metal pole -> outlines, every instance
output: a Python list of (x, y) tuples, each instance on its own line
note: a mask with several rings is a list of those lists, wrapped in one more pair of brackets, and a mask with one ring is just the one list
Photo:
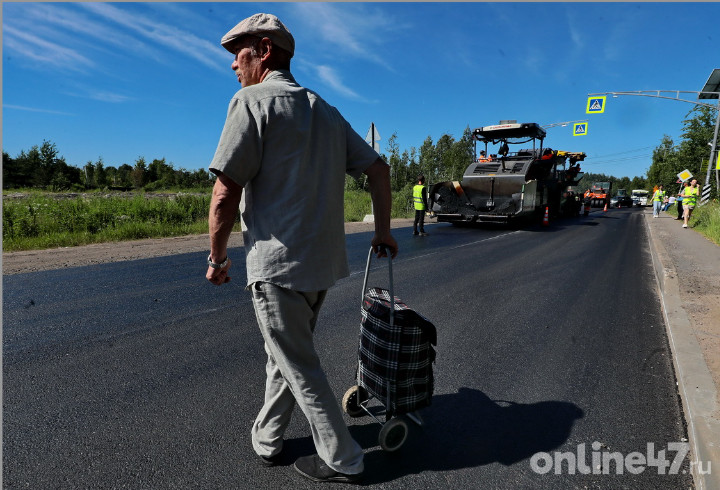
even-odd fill
[(715, 128), (711, 151), (710, 154), (710, 158), (708, 163), (708, 167), (706, 175), (705, 186), (710, 184), (711, 167), (715, 164), (716, 165), (714, 157), (717, 155), (717, 148), (718, 130), (720, 126), (720, 99), (719, 97), (718, 106), (718, 111)]
[[(371, 122), (371, 146), (375, 151), (375, 127), (374, 122)], [(374, 206), (371, 198), (371, 213), (370, 213), (374, 220)]]

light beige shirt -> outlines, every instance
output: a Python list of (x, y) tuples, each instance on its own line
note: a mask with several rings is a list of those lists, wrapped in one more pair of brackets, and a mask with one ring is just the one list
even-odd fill
[(288, 70), (276, 70), (267, 75), (263, 82), (239, 90), (230, 102), (226, 122), (216, 151), (209, 169), (215, 173), (222, 173), (244, 188), (245, 204), (241, 212), (247, 228), (243, 233), (246, 252), (248, 285), (258, 281), (268, 282), (297, 291), (318, 291), (327, 289), (339, 279), (349, 274), (344, 233), (344, 189), (346, 173), (356, 178), (380, 156), (355, 132), (336, 109), (328, 104), (315, 93), (298, 85)]

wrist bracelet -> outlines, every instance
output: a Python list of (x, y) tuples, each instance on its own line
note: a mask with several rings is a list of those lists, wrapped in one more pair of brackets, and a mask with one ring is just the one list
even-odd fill
[(221, 269), (225, 267), (227, 265), (229, 258), (227, 257), (220, 263), (214, 263), (211, 258), (211, 253), (209, 256), (208, 254), (207, 262), (210, 267), (216, 269)]

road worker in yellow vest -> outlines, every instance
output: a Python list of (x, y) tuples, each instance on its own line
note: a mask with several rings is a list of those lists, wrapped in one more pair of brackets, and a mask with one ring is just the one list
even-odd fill
[(415, 211), (415, 215), (413, 229), (413, 235), (416, 236), (429, 236), (424, 230), (424, 217), (428, 206), (427, 203), (427, 190), (424, 184), (426, 178), (422, 175), (418, 175), (418, 183), (413, 188), (413, 200)]

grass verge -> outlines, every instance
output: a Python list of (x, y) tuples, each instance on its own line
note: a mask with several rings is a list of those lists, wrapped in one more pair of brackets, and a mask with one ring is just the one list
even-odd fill
[(720, 246), (720, 204), (716, 202), (712, 202), (702, 206), (697, 206), (694, 210), (691, 219), (691, 224), (694, 229), (705, 236), (716, 244)]
[[(9, 198), (15, 191), (9, 191), (3, 200), (3, 252), (74, 246), (106, 242), (168, 237), (207, 233), (209, 208), (211, 197), (209, 192), (197, 194), (180, 193), (173, 195), (129, 194), (66, 194), (62, 198), (52, 194), (34, 191), (21, 198)], [(345, 196), (345, 221), (360, 221), (371, 212), (370, 195), (364, 191), (348, 191)], [(393, 194), (393, 218), (408, 217), (406, 191)], [(240, 231), (239, 216), (234, 231)]]

